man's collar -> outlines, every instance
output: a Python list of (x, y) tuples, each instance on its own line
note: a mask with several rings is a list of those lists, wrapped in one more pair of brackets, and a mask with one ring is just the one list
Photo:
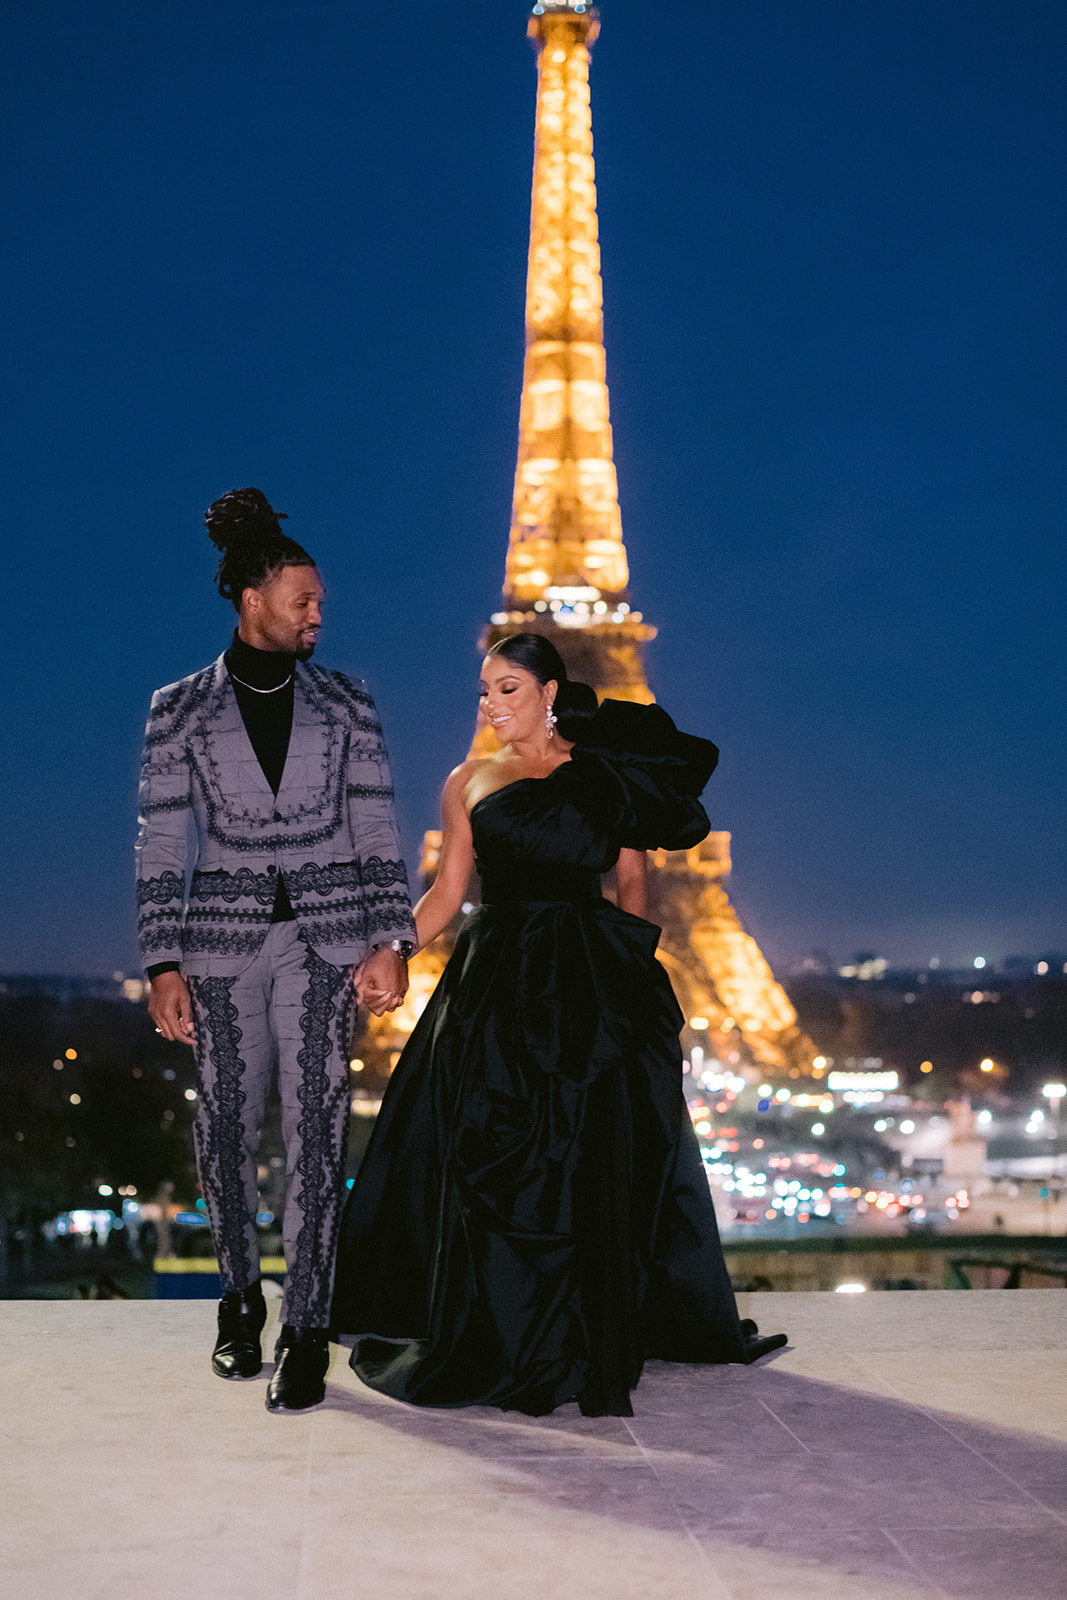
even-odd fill
[(296, 657), (291, 653), (264, 651), (243, 641), (235, 628), (231, 644), (224, 656), (225, 665), (233, 677), (258, 689), (265, 690), (278, 687), (293, 675)]

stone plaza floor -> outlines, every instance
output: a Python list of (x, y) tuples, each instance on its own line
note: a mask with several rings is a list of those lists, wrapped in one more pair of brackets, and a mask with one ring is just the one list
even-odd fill
[(213, 1302), (7, 1302), (1, 1305), (0, 1600), (576, 1600), (1063, 1600), (1067, 1592), (1067, 1290), (741, 1296), (743, 1313), (790, 1334), (790, 1347), (751, 1369), (649, 1366), (635, 1397), (634, 1419), (582, 1419), (574, 1406), (537, 1421), (483, 1409), (444, 1412), (411, 1409), (365, 1390), (335, 1351), (325, 1405), (304, 1415), (268, 1415), (263, 1404), (268, 1363), (260, 1380), (224, 1384), (209, 1371)]

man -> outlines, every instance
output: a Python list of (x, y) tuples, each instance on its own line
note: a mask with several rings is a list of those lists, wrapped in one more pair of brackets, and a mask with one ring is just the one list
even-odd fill
[(221, 554), (216, 583), (239, 614), (231, 645), (217, 661), (153, 696), (142, 765), (137, 870), (141, 953), (151, 985), (149, 1010), (161, 1035), (196, 1048), (198, 1101), (193, 1141), (224, 1289), (211, 1365), (222, 1378), (250, 1378), (262, 1369), (260, 1338), (266, 1312), (259, 1276), (257, 1144), (270, 1077), (277, 1069), (288, 1180), (283, 1235), (288, 1271), (268, 1410), (301, 1410), (324, 1399), (328, 1327), (349, 1107), (348, 1056), (356, 995), (379, 1015), (402, 1001), (415, 934), (397, 830), (387, 756), (373, 702), (362, 684), (311, 663), (321, 626), (324, 586), (312, 557), (281, 531), (279, 518), (259, 489), (223, 495), (205, 514), (209, 535)]

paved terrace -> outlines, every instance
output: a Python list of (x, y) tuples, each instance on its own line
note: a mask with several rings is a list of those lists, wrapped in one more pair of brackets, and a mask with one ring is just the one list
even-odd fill
[(1067, 1590), (1067, 1290), (1004, 1291), (742, 1296), (764, 1329), (787, 1328), (792, 1346), (755, 1369), (650, 1366), (638, 1392), (634, 1419), (582, 1419), (574, 1406), (540, 1421), (485, 1410), (417, 1412), (365, 1390), (335, 1354), (325, 1406), (305, 1415), (269, 1416), (263, 1408), (265, 1381), (223, 1384), (208, 1369), (214, 1306), (205, 1302), (9, 1302), (0, 1306), (2, 1481), (1, 1600), (604, 1600), (1062, 1600)]

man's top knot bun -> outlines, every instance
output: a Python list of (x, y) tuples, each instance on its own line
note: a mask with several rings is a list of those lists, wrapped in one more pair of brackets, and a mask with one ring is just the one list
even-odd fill
[(285, 513), (275, 511), (262, 491), (253, 486), (229, 492), (212, 503), (204, 514), (208, 535), (221, 556), (216, 578), (219, 593), (239, 610), (244, 589), (261, 587), (270, 577), (287, 566), (315, 566), (313, 558), (299, 545), (282, 532), (280, 522), (287, 519)]
[(281, 536), (280, 520), (287, 520), (286, 514), (275, 511), (262, 491), (253, 486), (228, 492), (213, 503), (204, 514), (209, 538), (222, 553), (243, 542)]

